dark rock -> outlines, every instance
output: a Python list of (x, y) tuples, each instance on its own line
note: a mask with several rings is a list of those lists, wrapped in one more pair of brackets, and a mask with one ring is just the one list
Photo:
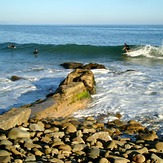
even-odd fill
[(16, 81), (22, 79), (22, 78), (14, 75), (14, 76), (11, 77), (11, 81)]
[(95, 63), (90, 63), (85, 65), (84, 64), (83, 69), (106, 69), (104, 65)]
[(83, 64), (82, 63), (74, 62), (66, 62), (62, 64), (59, 65), (67, 69), (71, 69), (82, 68), (83, 66)]

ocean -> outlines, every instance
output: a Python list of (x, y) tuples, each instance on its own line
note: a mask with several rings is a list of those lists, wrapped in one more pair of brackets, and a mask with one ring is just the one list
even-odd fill
[[(84, 64), (91, 63), (96, 63), (103, 64), (107, 70), (92, 70), (95, 76), (97, 93), (92, 95), (93, 101), (89, 104), (88, 109), (76, 111), (73, 115), (79, 118), (87, 116), (93, 116), (97, 117), (101, 115), (105, 115), (104, 122), (111, 118), (107, 114), (113, 114), (120, 113), (123, 120), (135, 119), (147, 126), (157, 130), (163, 135), (163, 25), (88, 25), (82, 26), (76, 25), (0, 25), (0, 111), (0, 115), (12, 108), (31, 103), (39, 99), (44, 99), (50, 91), (55, 91), (59, 84), (72, 70), (67, 70), (60, 66), (63, 62), (80, 62)], [(122, 49), (125, 42), (130, 45), (131, 51), (125, 54)], [(10, 80), (13, 75), (21, 77), (22, 79), (14, 82)], [(8, 48), (8, 44), (14, 44), (17, 48)], [(34, 55), (33, 52), (37, 48), (39, 52), (38, 55)]]

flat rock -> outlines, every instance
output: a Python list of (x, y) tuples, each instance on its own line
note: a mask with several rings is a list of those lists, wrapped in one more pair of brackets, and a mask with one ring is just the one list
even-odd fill
[(27, 122), (29, 118), (31, 111), (31, 109), (27, 108), (20, 108), (18, 109), (14, 108), (4, 114), (2, 115), (0, 115), (0, 129), (7, 130), (12, 128), (16, 126), (17, 125), (21, 125), (23, 123)]

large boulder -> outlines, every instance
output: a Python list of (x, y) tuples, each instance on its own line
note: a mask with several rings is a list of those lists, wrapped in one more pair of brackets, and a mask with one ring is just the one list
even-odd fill
[(31, 109), (27, 108), (20, 108), (18, 109), (14, 108), (10, 110), (9, 111), (2, 115), (0, 115), (0, 129), (7, 130), (16, 126), (17, 125), (21, 125), (23, 123), (27, 122), (29, 118), (31, 111)]
[(84, 69), (90, 69), (88, 70), (93, 69), (106, 69), (106, 67), (104, 65), (96, 63), (89, 63), (85, 65), (81, 64), (83, 63), (73, 62), (65, 62), (59, 65), (67, 69), (79, 69), (77, 68)]
[[(96, 93), (95, 86), (95, 81), (94, 76), (92, 72), (93, 71), (82, 69), (75, 69), (74, 71), (69, 74), (63, 82), (61, 82), (60, 86), (62, 85), (68, 85), (73, 82), (82, 82), (90, 93), (90, 94), (94, 94)], [(60, 87), (57, 90), (57, 91), (60, 90)]]
[(42, 101), (38, 101), (29, 106), (32, 110), (31, 117), (32, 118), (40, 119), (50, 117), (55, 117), (55, 118), (67, 116), (80, 109), (84, 109), (90, 101), (91, 99), (91, 95), (89, 94), (95, 93), (95, 82), (93, 73), (89, 70), (80, 69), (76, 69), (68, 75), (64, 81), (60, 84), (58, 88), (54, 94), (50, 94), (47, 99)]

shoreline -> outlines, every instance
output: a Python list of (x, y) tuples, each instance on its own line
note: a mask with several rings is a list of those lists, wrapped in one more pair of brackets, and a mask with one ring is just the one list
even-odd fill
[[(48, 102), (47, 99), (42, 101), (37, 101), (34, 105), (21, 107), (21, 108), (10, 110), (8, 118), (3, 119), (4, 125), (8, 119), (10, 124), (5, 128), (0, 129), (0, 162), (20, 162), (18, 163), (27, 162), (55, 162), (60, 163), (64, 162), (68, 163), (73, 162), (78, 162), (91, 163), (95, 162), (104, 163), (118, 163), (116, 162), (125, 163), (130, 162), (147, 163), (163, 161), (163, 139), (155, 130), (150, 130), (137, 121), (132, 120), (125, 122), (121, 120), (121, 115), (119, 114), (113, 115), (117, 118), (112, 121), (103, 122), (103, 115), (96, 118), (89, 116), (85, 118), (78, 119), (72, 116), (72, 114), (66, 114), (54, 116), (54, 105), (49, 109), (41, 110), (41, 112), (34, 117), (30, 117), (31, 113), (30, 107), (37, 105), (41, 108), (42, 104), (45, 105), (44, 101)], [(74, 83), (74, 78), (79, 80), (78, 75), (84, 72), (76, 69), (62, 82), (56, 92), (58, 98), (62, 97), (60, 101), (64, 108), (73, 110), (76, 105), (74, 102), (76, 100), (79, 101), (78, 106), (85, 100), (85, 95), (81, 91), (79, 96), (75, 94), (75, 99), (74, 100), (74, 92), (78, 92), (79, 89), (85, 92), (86, 88), (80, 83)], [(94, 92), (94, 78), (91, 73), (88, 71), (82, 80), (86, 81), (93, 87), (87, 87), (87, 91)], [(56, 94), (47, 95), (51, 100)], [(65, 106), (64, 101), (68, 101)], [(77, 72), (77, 79), (75, 72)], [(76, 88), (72, 90), (75, 85)], [(73, 96), (70, 96), (71, 92)], [(69, 105), (74, 103), (75, 105)]]

